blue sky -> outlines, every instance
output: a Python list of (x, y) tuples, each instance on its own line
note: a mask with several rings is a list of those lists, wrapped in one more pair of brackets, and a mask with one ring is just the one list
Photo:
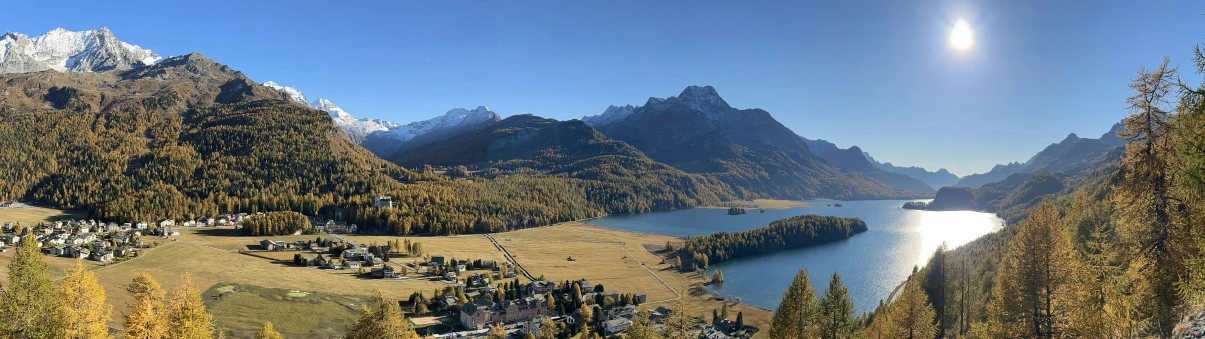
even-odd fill
[[(329, 98), (357, 117), (380, 118), (403, 123), (433, 117), (453, 107), (487, 106), (503, 115), (531, 113), (563, 120), (601, 113), (610, 104), (643, 104), (649, 96), (673, 96), (689, 85), (712, 85), (735, 108), (764, 108), (802, 137), (827, 139), (843, 147), (858, 145), (881, 161), (932, 168), (944, 167), (959, 175), (985, 171), (998, 162), (1021, 161), (1071, 132), (1095, 138), (1123, 117), (1128, 80), (1139, 66), (1154, 66), (1168, 55), (1194, 83), (1190, 58), (1192, 45), (1205, 40), (1205, 1), (709, 1), (503, 1), (293, 2), (278, 1), (134, 2), (57, 2), (52, 10), (44, 2), (24, 1), (4, 5), (9, 14), (0, 29), (38, 35), (59, 26), (76, 31), (107, 26), (121, 39), (168, 56), (196, 51), (241, 71), (259, 82), (270, 80), (300, 88), (311, 98)], [(959, 17), (969, 21), (976, 43), (969, 51), (954, 51), (947, 42), (948, 31)]]

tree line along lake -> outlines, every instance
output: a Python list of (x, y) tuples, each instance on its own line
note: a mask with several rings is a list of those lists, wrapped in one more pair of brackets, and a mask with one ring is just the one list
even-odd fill
[(1004, 221), (992, 214), (966, 211), (919, 211), (899, 208), (908, 200), (841, 201), (841, 207), (831, 206), (836, 202), (827, 200), (807, 201), (813, 206), (759, 211), (751, 208), (747, 214), (729, 215), (726, 210), (703, 208), (644, 214), (611, 216), (585, 221), (593, 225), (630, 231), (685, 237), (721, 232), (737, 232), (765, 226), (775, 220), (803, 214), (862, 218), (869, 229), (848, 239), (810, 247), (726, 261), (710, 266), (708, 274), (717, 269), (724, 271), (724, 283), (710, 286), (712, 290), (722, 296), (742, 298), (742, 302), (769, 309), (776, 309), (783, 290), (789, 285), (798, 268), (805, 267), (819, 295), (833, 271), (839, 274), (847, 285), (858, 312), (869, 312), (889, 296), (893, 289), (910, 275), (915, 266), (922, 266), (943, 241), (952, 249), (1004, 227)]

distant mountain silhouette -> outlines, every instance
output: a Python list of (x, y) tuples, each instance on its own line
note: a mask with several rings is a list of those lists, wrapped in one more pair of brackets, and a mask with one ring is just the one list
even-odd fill
[(880, 168), (870, 161), (858, 146), (852, 146), (846, 149), (842, 149), (830, 142), (821, 139), (811, 140), (804, 138), (810, 149), (831, 165), (838, 168), (849, 169), (860, 172), (878, 181), (895, 188), (911, 191), (931, 193), (936, 189), (919, 179), (903, 174), (889, 172)]
[(553, 170), (573, 162), (594, 156), (611, 155), (627, 156), (648, 160), (639, 150), (624, 143), (608, 138), (581, 121), (559, 121), (531, 115), (516, 115), (476, 129), (444, 134), (441, 139), (434, 139), (420, 147), (404, 148), (389, 158), (400, 165), (411, 167), (427, 164), (437, 166), (469, 165), (474, 166), (524, 167), (542, 170)]
[(730, 106), (710, 87), (689, 86), (678, 97), (650, 98), (642, 107), (611, 107), (602, 115), (583, 118), (605, 135), (632, 145), (654, 159), (691, 173), (702, 173), (719, 178), (747, 197), (759, 196), (796, 199), (821, 197), (844, 199), (922, 197), (932, 193), (910, 191), (892, 187), (856, 170), (835, 168), (811, 151), (805, 141), (762, 109), (737, 109)]
[(1055, 172), (1070, 175), (1075, 175), (1098, 164), (1120, 157), (1124, 141), (1117, 137), (1116, 133), (1121, 129), (1121, 123), (1112, 126), (1110, 130), (1097, 139), (1081, 138), (1073, 133), (1069, 135), (1061, 141), (1048, 146), (1033, 156), (1024, 163), (1012, 163), (1005, 165), (997, 165), (991, 171), (981, 174), (974, 174), (963, 177), (955, 186), (977, 188), (985, 184), (1002, 180), (1013, 174), (1020, 173), (1031, 173), (1039, 171)]
[(877, 167), (887, 172), (896, 173), (919, 179), (935, 189), (956, 184), (960, 178), (956, 175), (949, 172), (944, 168), (934, 171), (930, 171), (924, 168), (914, 166), (906, 167), (897, 166), (889, 162), (883, 163), (879, 162), (866, 152), (862, 152), (865, 158)]

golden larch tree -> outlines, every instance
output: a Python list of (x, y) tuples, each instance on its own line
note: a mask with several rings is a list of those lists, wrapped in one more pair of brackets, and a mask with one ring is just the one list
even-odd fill
[(1000, 266), (992, 299), (988, 306), (988, 331), (993, 338), (1064, 338), (1075, 337), (1079, 334), (1074, 315), (1080, 300), (1078, 282), (1082, 265), (1070, 239), (1069, 232), (1064, 228), (1058, 211), (1052, 203), (1045, 201), (1029, 213), (1028, 218), (1020, 225), (1017, 233), (1012, 239)]
[(173, 295), (168, 308), (168, 319), (170, 320), (169, 337), (175, 339), (210, 339), (215, 335), (215, 326), (210, 315), (206, 310), (197, 287), (190, 274), (186, 273), (182, 277), (183, 283)]
[(258, 332), (254, 339), (284, 339), (280, 333), (275, 330), (271, 322), (265, 322), (259, 333)]
[(815, 322), (819, 312), (819, 301), (805, 269), (800, 268), (791, 283), (784, 292), (779, 305), (773, 316), (769, 333), (770, 338), (796, 339), (811, 338), (816, 337), (815, 330)]
[(61, 313), (65, 331), (65, 338), (78, 338), (82, 339), (101, 338), (108, 336), (108, 323), (112, 309), (111, 305), (107, 304), (105, 291), (99, 284), (93, 272), (86, 269), (82, 259), (77, 259), (76, 264), (66, 272), (60, 283), (61, 299)]

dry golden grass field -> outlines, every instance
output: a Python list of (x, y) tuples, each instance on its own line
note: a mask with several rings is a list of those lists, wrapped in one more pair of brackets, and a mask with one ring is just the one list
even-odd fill
[(86, 213), (79, 211), (69, 211), (39, 207), (24, 207), (20, 208), (0, 208), (0, 224), (8, 222), (18, 222), (25, 226), (32, 226), (42, 222), (49, 222), (64, 219), (81, 219), (86, 217)]
[(109, 302), (115, 307), (114, 325), (121, 327), (117, 324), (131, 299), (124, 289), (136, 274), (143, 272), (150, 274), (168, 291), (175, 290), (182, 282), (181, 276), (185, 273), (191, 274), (200, 289), (207, 289), (219, 283), (241, 284), (272, 288), (354, 295), (370, 295), (378, 291), (396, 298), (404, 298), (416, 290), (429, 291), (445, 287), (443, 283), (424, 280), (408, 280), (402, 281), (359, 278), (354, 270), (333, 271), (279, 264), (264, 259), (185, 242), (171, 242), (146, 252), (142, 257), (119, 264), (96, 268), (95, 273), (106, 291)]

